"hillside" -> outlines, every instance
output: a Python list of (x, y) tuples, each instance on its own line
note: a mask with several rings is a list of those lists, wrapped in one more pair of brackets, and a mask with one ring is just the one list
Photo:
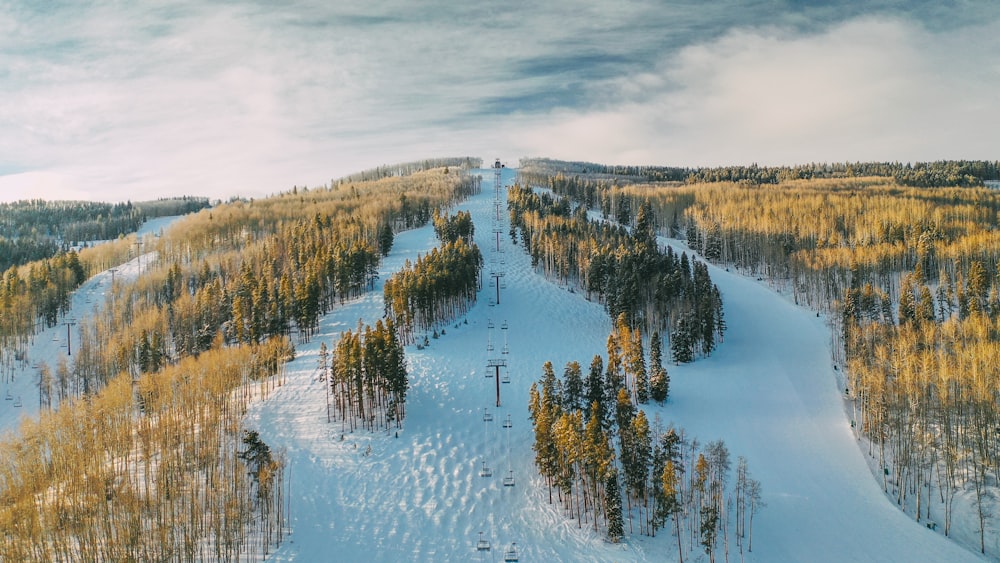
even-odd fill
[[(620, 545), (608, 544), (588, 529), (580, 529), (547, 501), (544, 485), (533, 467), (526, 393), (547, 359), (560, 366), (571, 360), (583, 361), (602, 351), (611, 322), (600, 306), (548, 282), (531, 270), (528, 257), (507, 244), (505, 285), (499, 306), (488, 306), (489, 287), (469, 314), (423, 350), (407, 347), (412, 383), (404, 429), (397, 434), (343, 433), (339, 424), (326, 424), (324, 386), (316, 379), (319, 342), (332, 342), (361, 319), (370, 324), (383, 314), (380, 287), (323, 318), (312, 344), (298, 348), (298, 359), (288, 366), (286, 385), (250, 411), (249, 420), (269, 442), (288, 448), (292, 536), (275, 554), (276, 560), (323, 560), (333, 545), (344, 559), (399, 560), (500, 560), (499, 547), (516, 541), (523, 560), (664, 560), (677, 552), (668, 533), (654, 538), (633, 535)], [(734, 453), (746, 456), (768, 503), (755, 524), (753, 560), (845, 561), (850, 560), (977, 560), (977, 556), (907, 518), (890, 504), (873, 480), (845, 416), (839, 385), (830, 363), (829, 332), (822, 318), (791, 304), (755, 281), (712, 267), (712, 276), (723, 290), (730, 329), (715, 356), (684, 366), (670, 366), (673, 399), (664, 407), (646, 407), (650, 417), (682, 426), (704, 442), (722, 437)], [(503, 386), (503, 408), (492, 407), (494, 380), (485, 378), (489, 321), (508, 323), (510, 384)], [(380, 280), (436, 243), (430, 226), (400, 234), (380, 270)], [(492, 206), (491, 174), (485, 175), (483, 193), (455, 207), (472, 212), (479, 244), (488, 249), (493, 242), (487, 226)], [(481, 530), (498, 550), (489, 554), (475, 552)], [(517, 486), (504, 488), (499, 481), (509, 466)], [(483, 460), (496, 471), (491, 479), (478, 476)], [(482, 421), (485, 407), (495, 414), (492, 424)], [(514, 426), (506, 431), (500, 424), (510, 414)], [(514, 170), (506, 170), (503, 180), (513, 182)]]

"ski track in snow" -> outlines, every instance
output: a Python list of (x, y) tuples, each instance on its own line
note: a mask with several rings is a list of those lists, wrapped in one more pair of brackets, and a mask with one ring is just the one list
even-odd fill
[[(617, 546), (563, 515), (558, 504), (549, 505), (547, 491), (533, 465), (532, 434), (527, 408), (528, 389), (548, 359), (560, 376), (567, 361), (577, 360), (585, 373), (594, 354), (606, 355), (606, 339), (612, 323), (601, 306), (546, 280), (531, 269), (529, 258), (502, 232), (506, 275), (499, 306), (487, 305), (495, 292), (486, 279), (477, 304), (424, 350), (407, 346), (411, 385), (404, 428), (398, 432), (342, 432), (339, 420), (327, 425), (325, 385), (316, 379), (319, 342), (333, 348), (341, 333), (362, 321), (372, 324), (383, 315), (382, 280), (437, 244), (431, 226), (400, 233), (382, 267), (376, 289), (323, 317), (320, 328), (308, 344), (297, 343), (297, 358), (287, 366), (287, 382), (249, 410), (248, 424), (259, 429), (266, 443), (288, 454), (291, 534), (270, 558), (276, 561), (500, 561), (509, 542), (517, 542), (522, 561), (674, 561), (677, 546), (667, 529), (652, 538), (635, 534)], [(671, 377), (671, 398), (665, 406), (645, 405), (647, 416), (682, 427), (703, 444), (723, 438), (733, 458), (746, 456), (752, 476), (761, 481), (767, 506), (754, 518), (754, 552), (745, 556), (748, 561), (978, 561), (982, 558), (908, 518), (883, 495), (849, 426), (831, 361), (828, 327), (814, 313), (794, 305), (755, 281), (708, 265), (723, 295), (728, 332), (714, 355), (685, 366), (666, 365)], [(36, 369), (27, 368), (2, 390), (22, 397), (22, 409), (0, 400), (0, 428), (13, 429), (21, 415), (38, 416)], [(491, 228), (493, 172), (485, 170), (482, 193), (455, 208), (472, 211), (488, 274), (495, 241)], [(73, 296), (70, 318), (82, 319), (100, 303), (112, 279), (108, 271), (90, 278)], [(487, 358), (500, 356), (503, 320), (508, 322), (510, 385), (502, 385), (503, 407), (495, 408), (495, 380), (485, 377)], [(65, 355), (65, 325), (37, 334), (28, 362), (46, 361), (53, 370), (60, 354)], [(138, 258), (120, 267), (117, 276), (134, 277), (141, 271)], [(487, 352), (488, 319), (495, 321), (495, 352)], [(489, 553), (474, 550), (480, 531), (493, 543)], [(501, 486), (508, 469), (514, 471), (516, 487)], [(483, 460), (494, 470), (491, 479), (478, 476)], [(708, 560), (699, 552), (684, 553), (687, 561)], [(512, 184), (515, 170), (503, 170), (505, 184)], [(484, 406), (495, 415), (492, 423), (483, 422)], [(500, 425), (509, 413), (514, 425), (509, 431)], [(156, 258), (146, 254), (143, 267)], [(740, 556), (731, 545), (733, 561)]]

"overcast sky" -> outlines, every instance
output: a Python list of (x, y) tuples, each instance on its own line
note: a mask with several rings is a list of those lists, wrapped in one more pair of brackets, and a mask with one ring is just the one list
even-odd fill
[(0, 2), (0, 201), (26, 198), (132, 200), (187, 194), (225, 199), (234, 195), (257, 197), (303, 185), (314, 186), (377, 165), (431, 157), (471, 155), (515, 164), (521, 156), (540, 156), (607, 163), (675, 165), (770, 164), (870, 160), (1000, 159), (1000, 2), (959, 0), (836, 2), (814, 0), (698, 1), (463, 0), (330, 0), (275, 2), (17, 0)]

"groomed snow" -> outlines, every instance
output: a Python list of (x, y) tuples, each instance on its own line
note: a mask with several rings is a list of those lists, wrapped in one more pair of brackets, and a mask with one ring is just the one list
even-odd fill
[[(319, 342), (334, 346), (342, 331), (356, 328), (359, 319), (372, 324), (383, 314), (381, 282), (373, 292), (326, 315), (314, 340), (298, 347), (298, 358), (288, 366), (288, 382), (248, 414), (248, 421), (273, 448), (285, 449), (290, 463), (291, 535), (272, 557), (280, 561), (502, 560), (503, 548), (516, 541), (523, 561), (673, 561), (677, 551), (669, 532), (650, 538), (634, 534), (621, 545), (610, 544), (548, 503), (546, 489), (533, 468), (532, 434), (526, 406), (528, 390), (547, 359), (560, 374), (567, 361), (579, 360), (585, 371), (595, 353), (604, 356), (610, 321), (601, 306), (549, 282), (531, 270), (529, 259), (504, 236), (506, 283), (498, 306), (488, 305), (495, 289), (485, 287), (476, 306), (424, 350), (407, 347), (411, 381), (404, 428), (397, 433), (342, 432), (340, 423), (327, 424), (325, 390), (316, 377)], [(715, 355), (686, 366), (668, 366), (672, 388), (668, 405), (646, 407), (647, 415), (682, 427), (703, 443), (723, 438), (733, 456), (746, 456), (752, 475), (761, 481), (767, 507), (755, 518), (752, 561), (977, 561), (980, 557), (910, 519), (889, 502), (873, 478), (844, 413), (841, 392), (831, 365), (828, 327), (813, 312), (797, 307), (755, 281), (710, 266), (711, 275), (722, 291), (729, 330)], [(437, 244), (431, 228), (400, 233), (380, 272), (381, 280)], [(457, 207), (473, 212), (478, 243), (488, 258), (496, 244), (489, 220), (493, 211), (493, 173), (484, 170), (483, 193)], [(503, 320), (508, 323), (510, 385), (502, 385), (503, 407), (495, 408), (494, 381), (485, 377), (487, 360), (500, 354)], [(494, 320), (496, 351), (487, 353), (488, 320)], [(479, 531), (492, 542), (493, 552), (476, 552)], [(500, 484), (509, 467), (517, 480), (513, 488)], [(484, 460), (494, 473), (489, 479), (478, 474)], [(512, 184), (515, 170), (504, 169), (504, 184)], [(508, 413), (514, 422), (510, 431), (500, 427)], [(495, 415), (492, 423), (483, 422), (484, 406)]]

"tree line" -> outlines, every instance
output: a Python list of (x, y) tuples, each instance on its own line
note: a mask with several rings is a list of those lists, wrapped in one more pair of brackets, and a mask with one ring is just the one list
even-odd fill
[(482, 159), (475, 157), (449, 157), (445, 158), (436, 158), (389, 165), (385, 165), (349, 175), (331, 182), (331, 186), (346, 183), (363, 182), (398, 176), (408, 176), (418, 172), (436, 169), (443, 169), (456, 168), (460, 170), (466, 170), (482, 167)]
[(523, 159), (521, 165), (523, 174), (537, 174), (543, 177), (561, 174), (599, 181), (608, 181), (622, 185), (634, 183), (686, 183), (691, 184), (725, 182), (748, 185), (775, 184), (795, 180), (834, 178), (880, 177), (894, 180), (897, 185), (916, 187), (982, 187), (985, 181), (1000, 181), (1000, 161), (969, 160), (921, 162), (869, 162), (813, 163), (790, 166), (774, 166), (746, 165), (710, 167), (630, 166), (561, 161), (548, 159)]
[(353, 431), (359, 426), (371, 431), (382, 429), (389, 430), (392, 425), (399, 428), (405, 415), (405, 401), (408, 384), (405, 354), (393, 321), (388, 318), (384, 323), (380, 318), (374, 328), (367, 325), (353, 333), (349, 330), (342, 334), (330, 358), (324, 342), (320, 347), (321, 380), (326, 381), (332, 395), (335, 418), (339, 417), (342, 422), (342, 431)]
[(84, 201), (48, 201), (39, 199), (25, 200), (0, 204), (0, 273), (11, 267), (55, 256), (60, 251), (66, 252), (73, 246), (93, 241), (111, 240), (135, 232), (146, 220), (157, 217), (191, 213), (209, 206), (208, 198), (184, 197), (136, 203), (128, 202), (116, 204)]
[(415, 264), (407, 260), (402, 268), (385, 282), (383, 291), (386, 317), (395, 323), (404, 342), (413, 343), (416, 332), (433, 330), (465, 313), (476, 302), (477, 292), (481, 288), (483, 257), (477, 245), (473, 242), (474, 226), (468, 212), (459, 212), (453, 218), (436, 212), (434, 216), (434, 228), (443, 246), (433, 248), (430, 253), (418, 257)]
[(630, 326), (640, 327), (647, 331), (661, 331), (668, 336), (674, 360), (680, 363), (692, 361), (697, 356), (711, 354), (725, 329), (721, 294), (712, 282), (705, 264), (689, 259), (686, 253), (677, 256), (671, 247), (661, 248), (656, 239), (655, 218), (649, 203), (637, 203), (634, 216), (622, 215), (618, 224), (588, 219), (586, 205), (578, 205), (574, 210), (569, 197), (555, 197), (545, 192), (539, 193), (527, 186), (517, 185), (508, 190), (512, 238), (516, 242), (518, 232), (524, 249), (532, 257), (532, 264), (550, 277), (577, 287), (602, 301), (613, 319), (623, 315)]
[[(658, 418), (651, 424), (640, 404), (645, 402), (641, 388), (646, 367), (641, 335), (633, 334), (622, 317), (608, 339), (607, 361), (595, 354), (585, 377), (578, 361), (566, 364), (562, 378), (557, 377), (550, 361), (543, 364), (541, 380), (532, 384), (529, 394), (529, 410), (534, 432), (535, 463), (548, 488), (549, 502), (553, 502), (553, 488), (564, 515), (577, 521), (578, 528), (587, 523), (616, 543), (627, 534), (639, 533), (652, 536), (665, 527), (675, 536), (680, 561), (691, 551), (703, 551), (713, 562), (721, 547), (728, 559), (731, 539), (741, 553), (752, 550), (752, 518), (763, 505), (760, 484), (751, 477), (744, 457), (738, 459), (735, 483), (730, 483), (732, 462), (726, 445), (720, 440), (702, 447), (696, 439), (687, 437), (683, 429), (669, 427), (664, 431)], [(650, 352), (650, 369), (655, 374), (667, 375), (660, 362), (658, 340), (654, 334)]]

